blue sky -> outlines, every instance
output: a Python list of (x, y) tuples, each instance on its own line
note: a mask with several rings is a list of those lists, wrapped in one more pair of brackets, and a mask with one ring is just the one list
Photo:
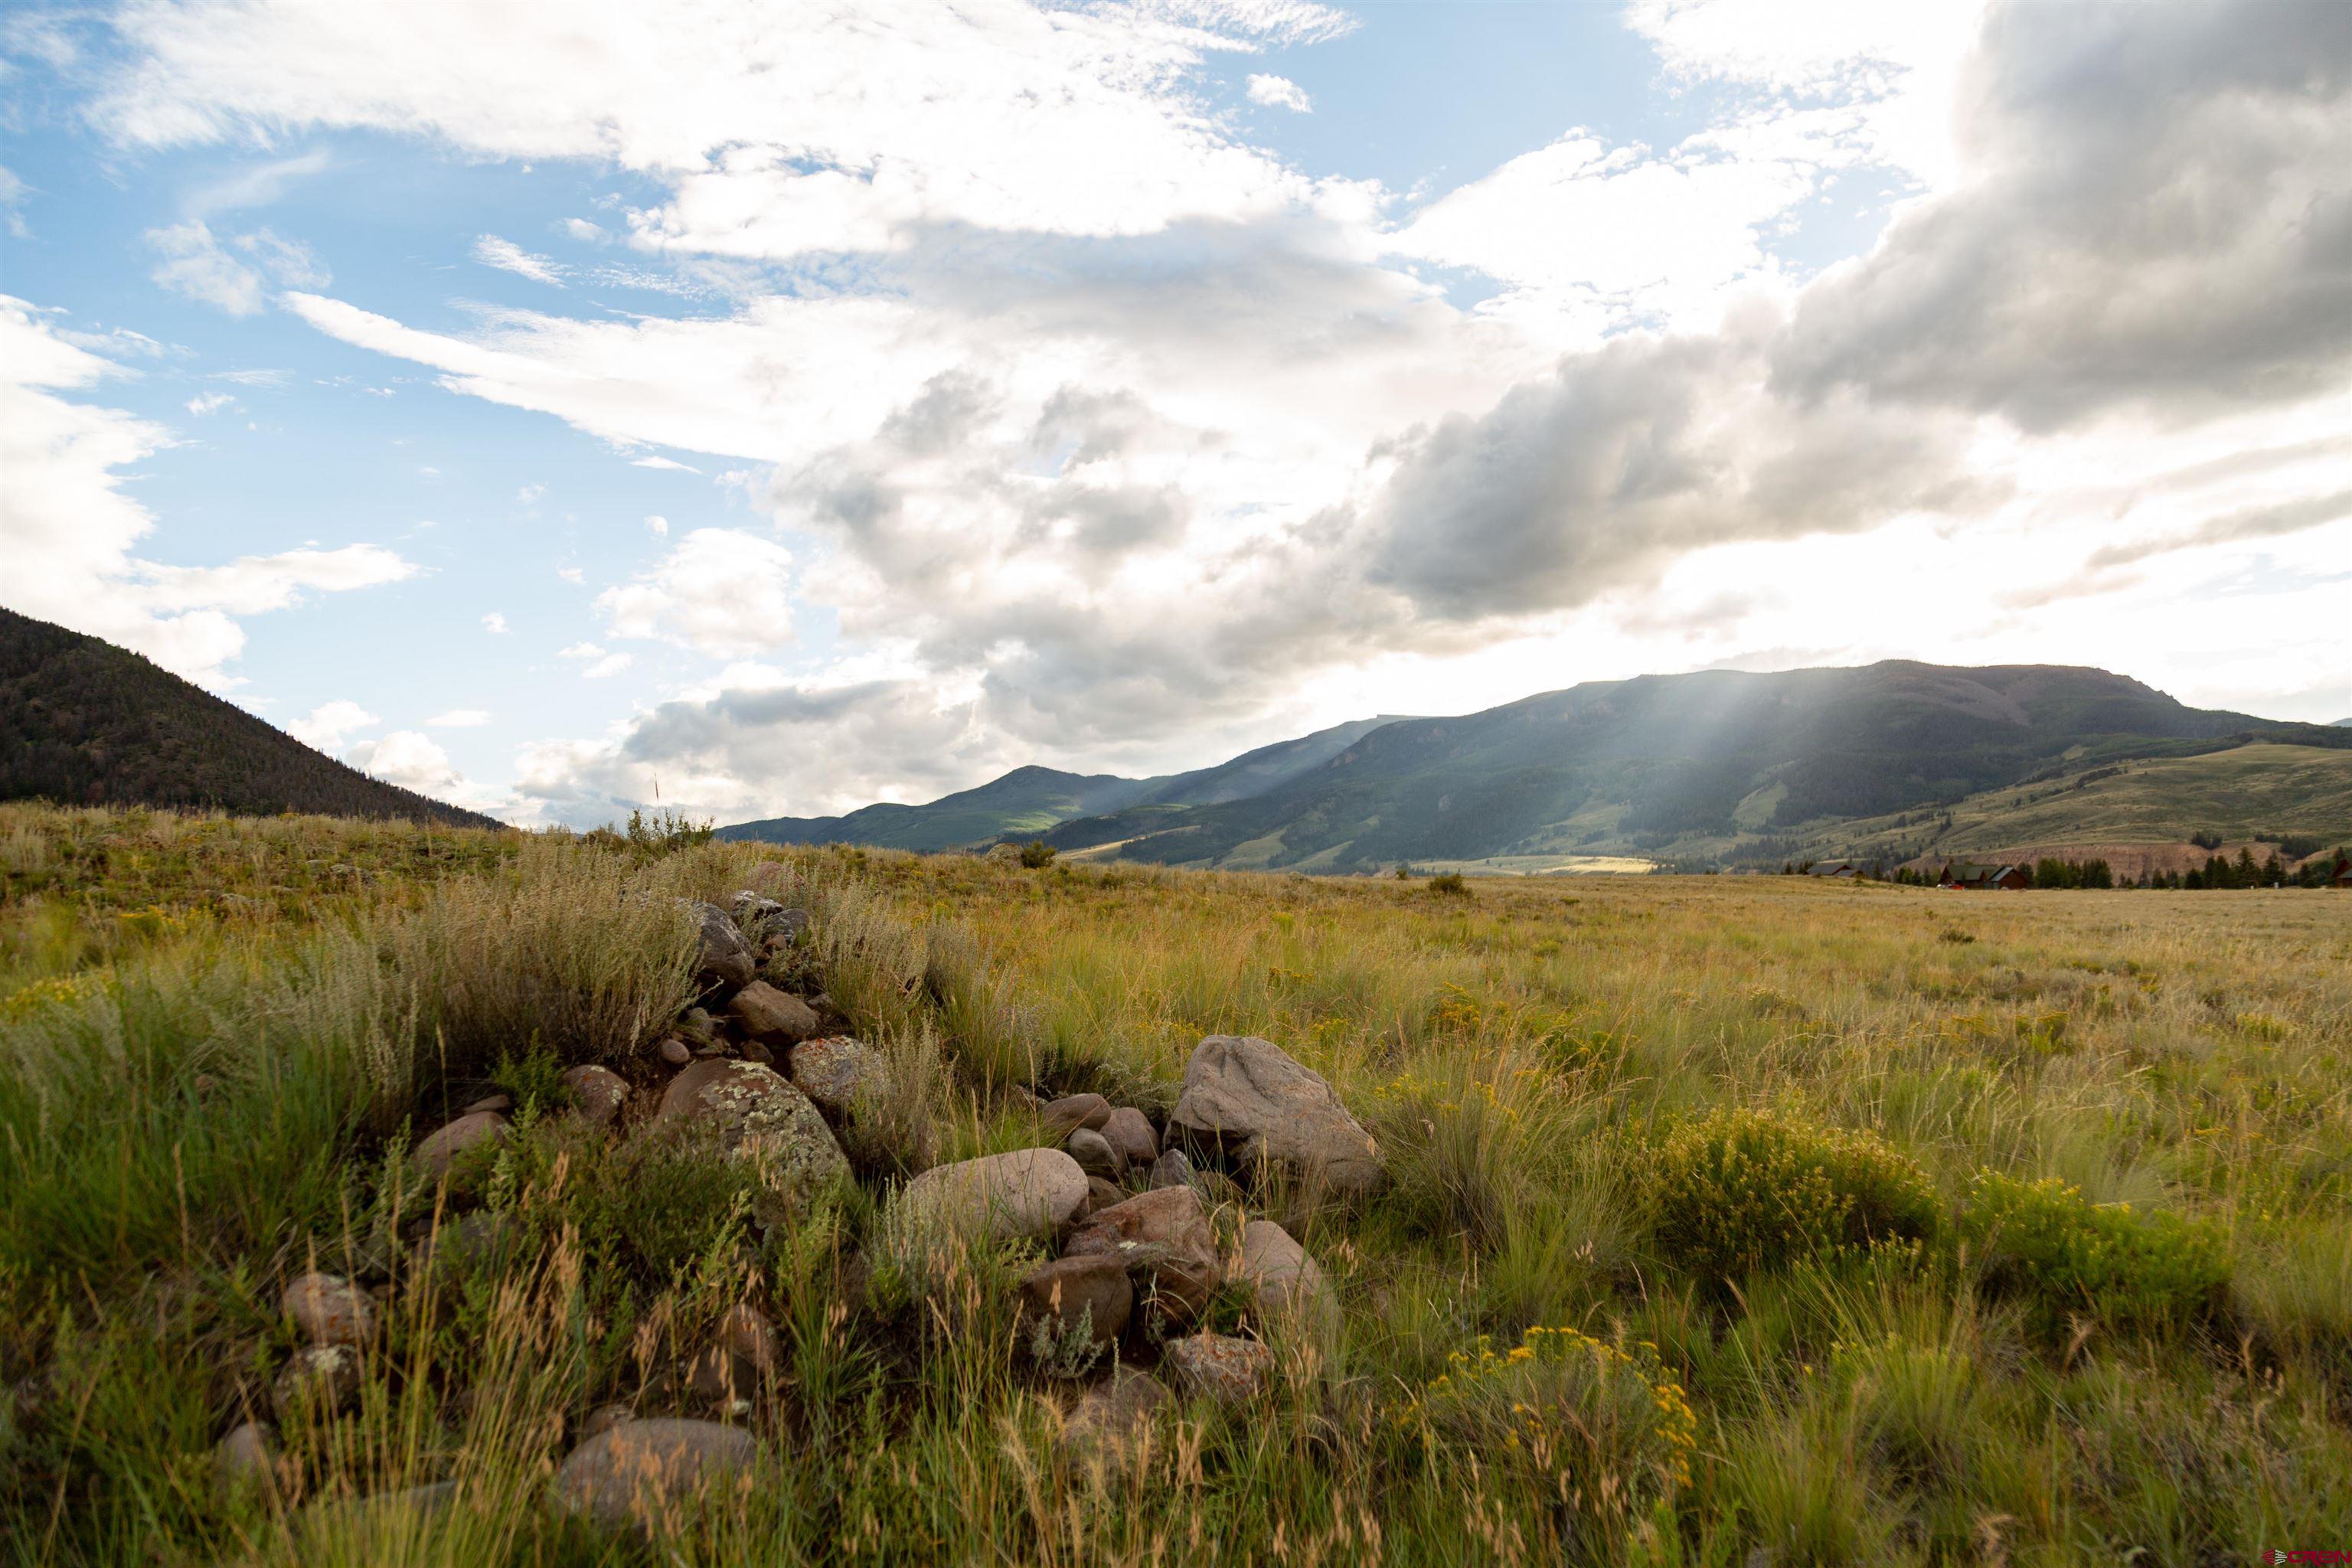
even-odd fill
[[(128, 644), (378, 774), (528, 822), (597, 822), (654, 795), (725, 819), (931, 796), (1025, 762), (1136, 773), (1187, 766), (1361, 712), (1454, 710), (1642, 671), (1868, 661), (2102, 663), (2204, 704), (2323, 721), (2352, 713), (2350, 265), (2312, 221), (2350, 200), (2341, 8), (2275, 6), (2258, 27), (2196, 8), (1822, 7), (1801, 21), (1749, 6), (1192, 3), (1036, 10), (1005, 1), (927, 13), (729, 7), (13, 7), (0, 34), (6, 408), (0, 602)], [(2153, 221), (2205, 167), (2227, 173), (2233, 208), (2205, 232)]]

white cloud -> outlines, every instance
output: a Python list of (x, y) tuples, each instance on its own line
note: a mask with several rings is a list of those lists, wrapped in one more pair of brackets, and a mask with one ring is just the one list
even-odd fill
[(632, 466), (651, 468), (700, 473), (702, 469), (657, 455), (650, 455), (632, 459)]
[(558, 657), (577, 661), (583, 665), (582, 675), (587, 679), (604, 679), (624, 671), (633, 661), (633, 656), (625, 652), (610, 652), (596, 644), (585, 641), (559, 649)]
[(649, 531), (657, 536), (667, 536), (670, 527), (666, 517), (656, 514), (648, 514), (644, 521)]
[(242, 412), (242, 406), (233, 395), (224, 393), (210, 392), (198, 394), (184, 405), (191, 415), (201, 416), (226, 410)]
[(115, 363), (63, 339), (50, 318), (20, 300), (0, 295), (0, 538), (6, 542), (0, 592), (11, 608), (126, 646), (188, 678), (217, 687), (232, 682), (225, 668), (243, 649), (245, 635), (236, 617), (292, 606), (311, 591), (336, 592), (403, 580), (417, 569), (389, 550), (364, 543), (328, 551), (307, 547), (205, 567), (164, 565), (135, 557), (131, 552), (157, 525), (153, 514), (122, 490), (125, 471), (172, 442), (164, 429), (118, 409), (71, 401), (58, 394), (85, 390), (122, 371)]
[(222, 241), (201, 218), (148, 230), (147, 244), (163, 258), (150, 276), (161, 286), (236, 316), (251, 316), (263, 309), (269, 287), (318, 288), (331, 282), (331, 276), (305, 245), (282, 238), (266, 228)]
[(555, 569), (555, 574), (559, 579), (568, 584), (578, 585), (584, 584), (584, 573), (581, 567), (562, 564)]
[(586, 243), (603, 243), (610, 237), (604, 229), (591, 222), (577, 218), (567, 218), (562, 225), (564, 231), (571, 238)]
[(306, 718), (293, 721), (285, 727), (288, 733), (309, 746), (331, 752), (338, 752), (356, 732), (382, 722), (379, 717), (351, 700), (333, 700), (318, 707)]
[(394, 731), (379, 740), (351, 745), (343, 759), (376, 778), (421, 794), (446, 799), (465, 792), (465, 782), (439, 744), (417, 731)]
[(477, 728), (485, 726), (491, 721), (492, 715), (488, 710), (467, 709), (448, 710), (423, 721), (427, 728)]
[(562, 288), (565, 269), (551, 258), (525, 251), (512, 242), (493, 235), (481, 235), (476, 241), (472, 250), (473, 259), (484, 265), (510, 272), (532, 280)]
[(275, 205), (293, 184), (324, 172), (332, 163), (329, 153), (322, 150), (249, 166), (192, 192), (183, 205), (190, 216), (202, 218), (224, 212)]
[(688, 531), (659, 563), (631, 584), (606, 588), (593, 603), (614, 637), (666, 640), (717, 655), (775, 647), (793, 641), (793, 556), (772, 541), (736, 531), (707, 528)]
[(546, 487), (543, 482), (520, 486), (516, 497), (517, 503), (526, 507), (535, 506), (544, 496)]
[(1308, 95), (1293, 81), (1276, 75), (1253, 74), (1247, 78), (1246, 93), (1249, 100), (1261, 106), (1284, 108), (1298, 113), (1311, 113), (1311, 104)]
[(507, 619), (500, 612), (489, 612), (481, 618), (481, 624), (487, 631), (494, 635), (505, 635), (509, 629)]

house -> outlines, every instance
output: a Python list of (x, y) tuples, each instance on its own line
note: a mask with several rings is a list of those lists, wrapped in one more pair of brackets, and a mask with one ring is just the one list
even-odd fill
[(1860, 875), (1860, 868), (1853, 861), (1841, 859), (1814, 861), (1807, 869), (1807, 874), (1815, 877), (1854, 879)]
[(2014, 865), (1996, 867), (1953, 862), (1947, 865), (1938, 884), (1939, 888), (1970, 890), (1988, 889), (2021, 889), (2032, 887), (2032, 877), (2030, 868)]

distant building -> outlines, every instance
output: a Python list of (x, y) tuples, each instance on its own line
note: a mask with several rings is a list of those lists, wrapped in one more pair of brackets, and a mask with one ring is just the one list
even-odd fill
[(2020, 889), (2032, 887), (2032, 872), (2025, 868), (2012, 865), (1996, 867), (1954, 862), (1947, 865), (1938, 884), (1939, 888), (1967, 890), (1997, 889)]
[(1815, 877), (1853, 879), (1860, 875), (1860, 868), (1851, 860), (1837, 859), (1816, 861), (1807, 868), (1807, 874)]

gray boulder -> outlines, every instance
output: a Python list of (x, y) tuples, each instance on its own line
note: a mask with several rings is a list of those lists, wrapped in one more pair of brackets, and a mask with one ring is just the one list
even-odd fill
[(705, 987), (735, 988), (750, 984), (757, 976), (757, 960), (729, 912), (711, 903), (689, 902), (685, 905), (688, 915), (696, 923), (698, 937), (697, 978)]
[(1126, 1163), (1147, 1167), (1160, 1156), (1159, 1142), (1150, 1122), (1140, 1110), (1131, 1107), (1115, 1109), (1100, 1130), (1102, 1135)]
[(1192, 1185), (1195, 1173), (1190, 1161), (1181, 1150), (1171, 1149), (1161, 1154), (1153, 1163), (1149, 1175), (1150, 1184), (1153, 1189)]
[(1059, 1138), (1077, 1129), (1098, 1131), (1109, 1121), (1112, 1109), (1102, 1095), (1091, 1093), (1083, 1093), (1056, 1100), (1045, 1105), (1040, 1112), (1042, 1124), (1048, 1136)]
[(1307, 1181), (1351, 1196), (1370, 1192), (1382, 1176), (1378, 1145), (1342, 1104), (1327, 1081), (1264, 1038), (1211, 1036), (1200, 1042), (1187, 1066), (1181, 1095), (1168, 1121), (1171, 1137), (1181, 1135), (1197, 1147), (1218, 1149), (1255, 1170), (1279, 1163)]
[(738, 991), (729, 1005), (729, 1017), (746, 1037), (775, 1046), (788, 1047), (818, 1034), (822, 1026), (819, 1018), (806, 1002), (757, 979)]
[(1087, 1178), (1070, 1155), (1058, 1149), (1024, 1149), (940, 1166), (919, 1174), (900, 1192), (894, 1209), (900, 1225), (914, 1232), (995, 1239), (1049, 1235), (1070, 1222), (1088, 1198)]
[(712, 1422), (673, 1419), (629, 1420), (582, 1443), (559, 1468), (552, 1489), (558, 1507), (609, 1529), (635, 1522), (650, 1527), (705, 1487), (725, 1484), (756, 1460), (758, 1445), (747, 1432)]
[(305, 1347), (295, 1352), (273, 1385), (274, 1402), (280, 1420), (292, 1421), (308, 1413), (329, 1415), (343, 1412), (355, 1403), (362, 1382), (360, 1355), (347, 1345)]
[(1082, 1128), (1071, 1132), (1064, 1141), (1064, 1148), (1088, 1175), (1116, 1182), (1123, 1172), (1124, 1162), (1100, 1132)]
[(1255, 1399), (1268, 1384), (1274, 1366), (1273, 1352), (1258, 1342), (1215, 1334), (1203, 1334), (1171, 1341), (1162, 1349), (1163, 1361), (1180, 1391), (1230, 1407)]
[(281, 1297), (281, 1310), (312, 1345), (362, 1345), (373, 1334), (374, 1307), (368, 1294), (341, 1277), (316, 1272), (303, 1275), (288, 1285)]
[(412, 1152), (412, 1163), (436, 1181), (445, 1177), (459, 1157), (478, 1147), (503, 1142), (509, 1135), (509, 1126), (503, 1115), (486, 1111), (460, 1116), (421, 1141)]
[(213, 1455), (213, 1469), (215, 1487), (224, 1496), (254, 1490), (274, 1493), (278, 1484), (275, 1450), (268, 1426), (248, 1420), (229, 1432), (215, 1445)]
[(847, 1113), (868, 1084), (878, 1075), (881, 1063), (878, 1055), (859, 1042), (845, 1036), (803, 1041), (791, 1049), (789, 1066), (793, 1083), (823, 1110), (836, 1116)]
[(604, 1067), (590, 1065), (572, 1068), (563, 1072), (560, 1082), (578, 1099), (578, 1114), (593, 1126), (607, 1126), (614, 1121), (630, 1093), (629, 1085), (616, 1074)]
[(1157, 1417), (1171, 1402), (1167, 1389), (1151, 1376), (1124, 1365), (1114, 1368), (1111, 1376), (1085, 1394), (1066, 1421), (1057, 1446), (1065, 1460), (1125, 1459), (1140, 1448)]
[(1339, 1302), (1319, 1266), (1283, 1226), (1259, 1218), (1245, 1225), (1235, 1278), (1250, 1288), (1260, 1319), (1290, 1321), (1318, 1331), (1332, 1326), (1339, 1314)]

